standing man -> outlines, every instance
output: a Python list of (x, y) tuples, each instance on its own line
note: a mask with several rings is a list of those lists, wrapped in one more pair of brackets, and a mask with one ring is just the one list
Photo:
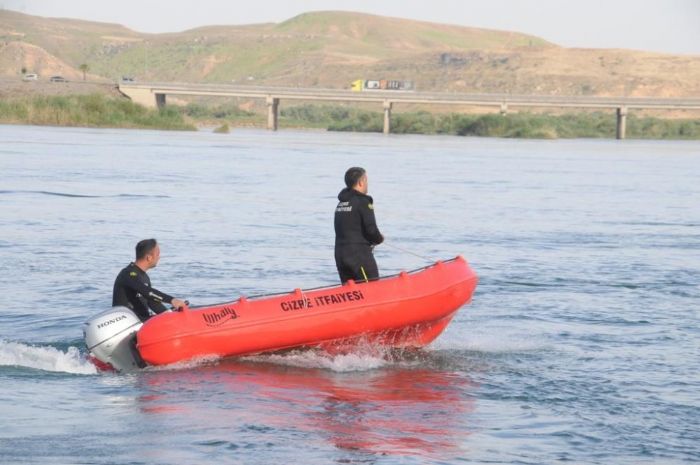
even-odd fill
[(121, 270), (114, 283), (112, 305), (127, 307), (134, 311), (141, 321), (145, 321), (151, 317), (149, 309), (158, 314), (168, 310), (162, 303), (168, 303), (177, 308), (186, 307), (186, 302), (168, 295), (151, 287), (150, 279), (146, 272), (150, 269), (157, 266), (160, 256), (160, 249), (156, 239), (146, 239), (139, 242), (136, 246), (136, 260)]
[(384, 238), (377, 227), (373, 207), (373, 198), (367, 195), (368, 189), (368, 179), (365, 169), (358, 167), (352, 167), (345, 172), (345, 181), (346, 187), (338, 195), (339, 202), (335, 210), (334, 225), (336, 235), (335, 244), (335, 260), (340, 279), (344, 283), (350, 279), (367, 282), (379, 278), (378, 268), (372, 252), (373, 247), (383, 242)]

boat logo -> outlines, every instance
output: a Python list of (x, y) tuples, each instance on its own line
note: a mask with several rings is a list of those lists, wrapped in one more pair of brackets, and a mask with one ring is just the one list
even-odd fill
[(239, 318), (234, 308), (230, 307), (223, 307), (223, 309), (215, 312), (202, 314), (202, 316), (207, 326), (218, 326), (223, 324), (227, 321)]
[(125, 319), (128, 318), (124, 315), (121, 315), (117, 317), (103, 322), (97, 325), (97, 328), (100, 329), (107, 326)]

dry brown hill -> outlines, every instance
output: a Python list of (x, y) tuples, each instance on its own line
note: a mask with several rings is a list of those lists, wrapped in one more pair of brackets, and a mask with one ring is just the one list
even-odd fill
[(240, 26), (210, 26), (171, 34), (143, 34), (112, 24), (31, 16), (0, 9), (0, 75), (19, 77), (21, 68), (44, 75), (61, 74), (73, 79), (83, 75), (76, 69), (85, 62), (94, 76), (115, 80), (124, 75), (134, 76), (140, 80), (265, 84), (269, 85), (347, 88), (352, 79), (412, 79), (420, 90), (444, 91), (567, 95), (700, 96), (700, 56), (677, 56), (626, 50), (564, 48), (530, 35), (344, 12), (317, 12), (303, 14), (281, 23)]

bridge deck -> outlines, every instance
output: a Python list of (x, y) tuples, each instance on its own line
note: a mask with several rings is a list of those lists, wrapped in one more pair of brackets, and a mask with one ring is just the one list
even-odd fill
[(119, 87), (127, 96), (131, 89), (146, 90), (153, 94), (221, 96), (307, 100), (336, 101), (379, 102), (390, 101), (396, 103), (477, 105), (488, 105), (499, 106), (505, 103), (509, 106), (603, 108), (617, 108), (700, 109), (700, 98), (609, 97), (525, 95), (511, 94), (470, 94), (403, 91), (369, 91), (355, 92), (348, 90), (222, 85), (208, 84), (149, 83), (121, 83)]
[(497, 106), (504, 115), (510, 107), (549, 107), (574, 108), (615, 109), (617, 116), (617, 137), (621, 139), (625, 137), (626, 114), (629, 109), (700, 110), (700, 98), (684, 98), (560, 96), (504, 94), (471, 94), (404, 91), (377, 91), (371, 90), (356, 92), (348, 90), (224, 85), (217, 84), (155, 83), (146, 83), (122, 82), (119, 86), (120, 91), (135, 101), (146, 106), (154, 107), (164, 105), (166, 95), (178, 95), (265, 98), (268, 105), (268, 129), (277, 130), (279, 100), (283, 99), (317, 101), (342, 101), (382, 103), (384, 111), (384, 133), (390, 132), (391, 111), (394, 103), (418, 104), (437, 104), (475, 106)]

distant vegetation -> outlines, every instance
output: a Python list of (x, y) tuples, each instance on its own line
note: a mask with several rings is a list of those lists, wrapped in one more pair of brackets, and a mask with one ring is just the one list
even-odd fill
[(233, 104), (225, 104), (210, 106), (193, 103), (177, 109), (184, 116), (201, 124), (211, 123), (218, 124), (228, 121), (234, 122), (238, 125), (259, 125), (263, 124), (264, 118), (260, 115), (250, 111), (243, 110)]
[[(391, 132), (397, 134), (444, 134), (466, 136), (555, 139), (556, 138), (614, 138), (616, 133), (616, 121), (613, 113), (577, 113), (558, 115), (527, 113), (473, 115), (451, 113), (447, 114), (436, 114), (423, 111), (410, 113), (396, 113), (392, 116)], [(305, 105), (281, 110), (282, 125), (288, 122), (298, 126), (308, 121), (308, 126), (321, 127), (336, 131), (381, 132), (383, 128), (383, 113), (336, 106), (319, 106)], [(700, 120), (673, 120), (629, 115), (627, 122), (627, 137), (632, 138), (663, 139), (700, 139)]]
[(224, 124), (220, 126), (213, 131), (214, 133), (225, 134), (229, 133), (230, 132), (230, 128), (228, 124), (226, 123), (224, 123)]
[[(226, 133), (234, 126), (265, 126), (264, 114), (240, 109), (234, 104), (211, 106), (193, 103), (183, 107), (167, 106), (160, 110), (147, 109), (128, 100), (95, 94), (64, 96), (38, 96), (0, 100), (0, 123), (67, 126), (136, 128), (177, 130), (195, 130), (197, 126), (214, 125), (218, 132)], [(577, 113), (559, 115), (526, 113), (471, 115), (452, 113), (435, 114), (425, 111), (392, 114), (391, 132), (395, 134), (438, 134), (468, 136), (553, 139), (560, 138), (615, 138), (615, 116), (611, 113)], [(285, 129), (298, 127), (324, 129), (332, 131), (381, 132), (383, 128), (383, 113), (342, 105), (300, 105), (282, 108), (280, 112), (280, 126)], [(700, 120), (664, 119), (648, 117), (636, 117), (633, 113), (627, 119), (627, 137), (643, 139), (700, 139)]]
[(100, 94), (87, 95), (53, 96), (37, 96), (0, 100), (0, 123), (9, 123), (39, 125), (130, 128), (142, 128), (176, 130), (196, 130), (195, 126), (186, 122), (180, 110), (171, 106), (160, 110), (151, 110), (125, 99), (113, 99)]

